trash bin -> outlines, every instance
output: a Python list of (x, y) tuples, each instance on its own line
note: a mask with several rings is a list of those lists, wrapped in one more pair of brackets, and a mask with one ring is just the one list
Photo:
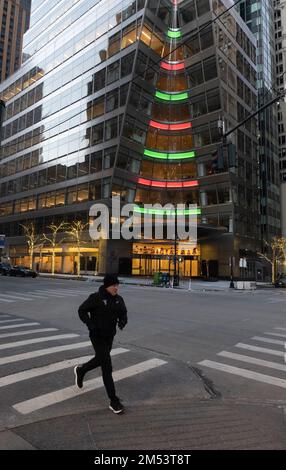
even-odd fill
[(179, 275), (174, 275), (173, 278), (173, 287), (178, 287), (179, 285)]
[(155, 272), (153, 276), (153, 283), (155, 286), (159, 286), (161, 282), (161, 273), (159, 272)]
[(170, 285), (170, 278), (169, 273), (162, 273), (161, 279), (161, 283), (166, 287), (169, 287)]

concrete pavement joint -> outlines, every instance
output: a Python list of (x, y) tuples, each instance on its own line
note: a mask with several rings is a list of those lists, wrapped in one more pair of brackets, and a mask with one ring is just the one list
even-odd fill
[(194, 374), (203, 384), (204, 388), (206, 391), (210, 396), (210, 398), (215, 399), (222, 398), (222, 397), (221, 393), (217, 390), (215, 388), (212, 381), (203, 374), (201, 370), (195, 367), (191, 366), (191, 364), (187, 363), (188, 366)]

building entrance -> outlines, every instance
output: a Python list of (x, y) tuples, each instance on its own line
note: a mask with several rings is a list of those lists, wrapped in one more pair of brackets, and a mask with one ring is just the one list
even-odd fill
[[(132, 275), (149, 276), (153, 276), (155, 272), (169, 273), (171, 277), (174, 275), (175, 267), (175, 249), (174, 244), (167, 243), (161, 242), (163, 243), (137, 243), (133, 244), (132, 257)], [(185, 243), (184, 244), (178, 243), (177, 251), (177, 259), (176, 272), (181, 277), (196, 277), (200, 275), (200, 255), (198, 246), (194, 247)]]

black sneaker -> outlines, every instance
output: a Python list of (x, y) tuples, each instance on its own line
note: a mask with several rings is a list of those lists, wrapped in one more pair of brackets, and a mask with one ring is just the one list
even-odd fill
[(83, 380), (84, 374), (82, 374), (80, 366), (75, 366), (74, 370), (75, 380), (75, 384), (80, 390), (83, 386)]
[(124, 411), (124, 407), (121, 402), (120, 402), (118, 398), (117, 400), (113, 400), (110, 402), (109, 409), (113, 411), (114, 413), (118, 414), (123, 412)]

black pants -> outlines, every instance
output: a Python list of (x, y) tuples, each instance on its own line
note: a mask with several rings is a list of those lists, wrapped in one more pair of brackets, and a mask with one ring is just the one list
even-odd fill
[(84, 374), (100, 366), (102, 370), (102, 376), (105, 388), (108, 396), (110, 400), (115, 400), (116, 396), (114, 382), (112, 376), (112, 364), (110, 354), (112, 347), (113, 340), (114, 336), (105, 338), (101, 337), (97, 337), (93, 332), (90, 332), (90, 339), (92, 343), (93, 347), (95, 351), (95, 356), (89, 361), (81, 366), (81, 369)]

